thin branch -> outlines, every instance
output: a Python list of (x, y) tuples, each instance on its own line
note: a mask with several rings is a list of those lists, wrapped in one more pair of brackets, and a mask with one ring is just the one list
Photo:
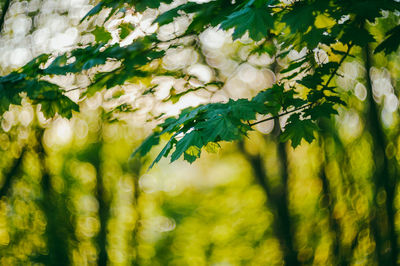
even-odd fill
[(249, 123), (249, 126), (253, 126), (258, 124), (261, 123), (278, 118), (285, 115), (298, 111), (306, 109), (312, 106), (315, 103), (309, 103), (307, 104), (302, 106), (289, 111), (284, 112), (275, 116), (270, 117), (253, 123)]
[(349, 44), (346, 52), (341, 59), (338, 64), (338, 67), (334, 70), (329, 78), (326, 83), (323, 87), (322, 89), (327, 88), (334, 77), (335, 76), (337, 75), (337, 72), (344, 61), (350, 53), (351, 47), (352, 49), (353, 44)]
[(62, 91), (62, 92), (66, 93), (77, 90), (84, 89), (80, 87), (78, 87), (76, 88), (70, 89)]
[[(273, 116), (253, 123), (249, 123), (248, 121), (249, 126), (253, 126), (258, 124), (261, 123), (272, 120), (291, 113), (309, 108), (310, 107), (316, 103), (309, 103), (307, 104), (302, 106), (294, 109), (290, 111), (287, 111), (276, 116)], [(352, 48), (353, 44), (349, 44), (346, 52), (341, 59), (338, 64), (338, 66), (332, 73), (325, 84), (323, 85), (322, 89), (327, 88), (334, 77), (334, 76), (338, 75), (337, 72), (340, 67), (343, 63), (345, 59), (349, 56), (351, 48)]]

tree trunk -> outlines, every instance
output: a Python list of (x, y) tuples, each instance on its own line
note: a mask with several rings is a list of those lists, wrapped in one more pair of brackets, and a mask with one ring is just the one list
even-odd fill
[(107, 226), (109, 215), (110, 206), (109, 201), (106, 196), (103, 178), (102, 163), (102, 136), (101, 138), (102, 130), (102, 126), (98, 133), (99, 137), (96, 143), (94, 143), (93, 158), (91, 162), (94, 166), (96, 170), (96, 194), (99, 207), (98, 212), (100, 224), (100, 230), (96, 238), (99, 250), (98, 257), (98, 265), (103, 266), (107, 265), (108, 260), (107, 247)]
[(71, 230), (72, 230), (68, 219), (70, 214), (66, 205), (65, 204), (65, 199), (60, 197), (53, 189), (51, 183), (51, 177), (46, 164), (46, 153), (42, 143), (43, 137), (44, 129), (38, 127), (37, 138), (38, 144), (36, 149), (41, 167), (42, 175), (41, 185), (42, 189), (42, 198), (41, 203), (42, 209), (46, 217), (47, 224), (45, 234), (47, 238), (47, 242), (48, 254), (39, 258), (42, 261), (47, 265), (71, 265), (69, 254), (69, 246), (68, 241)]
[(339, 221), (335, 218), (334, 211), (335, 204), (336, 200), (332, 193), (332, 189), (330, 180), (327, 174), (327, 165), (330, 160), (328, 154), (329, 154), (328, 149), (326, 145), (326, 140), (328, 136), (327, 131), (335, 130), (328, 126), (329, 120), (320, 120), (319, 126), (321, 129), (321, 133), (320, 144), (322, 152), (323, 161), (321, 167), (320, 174), (320, 178), (322, 185), (322, 195), (324, 207), (326, 207), (328, 211), (328, 216), (330, 231), (334, 236), (332, 242), (333, 264), (345, 266), (349, 265), (349, 258), (344, 253), (344, 249), (341, 244), (341, 227)]
[(371, 60), (371, 52), (368, 44), (364, 49), (366, 76), (366, 82), (368, 94), (368, 101), (369, 107), (367, 113), (367, 125), (372, 138), (373, 157), (375, 164), (375, 170), (373, 176), (375, 185), (374, 198), (375, 209), (371, 215), (372, 222), (375, 228), (374, 232), (379, 265), (397, 265), (398, 251), (397, 236), (395, 228), (395, 212), (394, 201), (396, 185), (397, 185), (396, 178), (393, 173), (389, 168), (389, 161), (385, 151), (386, 147), (385, 136), (380, 120), (379, 113), (379, 108), (373, 97), (372, 81), (370, 76)]
[(26, 147), (23, 147), (21, 152), (17, 159), (15, 159), (13, 164), (11, 168), (4, 176), (5, 180), (1, 188), (0, 189), (0, 198), (1, 198), (8, 195), (7, 194), (11, 187), (16, 176), (19, 172), (23, 159), (24, 156), (26, 151)]
[[(285, 144), (278, 141), (274, 135), (274, 137), (277, 142), (278, 159), (281, 163), (281, 185), (276, 189), (272, 190), (268, 183), (268, 175), (265, 166), (265, 158), (259, 153), (256, 155), (249, 154), (245, 149), (242, 143), (240, 148), (251, 166), (256, 180), (263, 189), (267, 197), (266, 207), (272, 211), (274, 215), (273, 228), (280, 243), (281, 248), (285, 265), (291, 266), (300, 265), (300, 263), (297, 258), (297, 252), (294, 247), (291, 221), (289, 209), (288, 194), (288, 187), (287, 156)], [(275, 122), (275, 127), (279, 127), (279, 122)]]

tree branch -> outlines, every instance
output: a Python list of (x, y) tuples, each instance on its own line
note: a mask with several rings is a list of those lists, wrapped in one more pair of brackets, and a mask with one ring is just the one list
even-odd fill
[(331, 75), (327, 81), (325, 85), (323, 85), (323, 89), (328, 87), (333, 78), (337, 73), (337, 72), (342, 64), (343, 64), (344, 60), (349, 56), (351, 48), (352, 48), (353, 44), (349, 44), (346, 52), (341, 59), (338, 64), (338, 67), (333, 71)]
[[(312, 103), (309, 103), (300, 107), (293, 109), (294, 110), (284, 112), (276, 116), (274, 116), (258, 121), (253, 123), (249, 123), (249, 121), (247, 121), (250, 127), (264, 122), (269, 121), (294, 112), (306, 109), (312, 106), (315, 102)], [(323, 85), (322, 89), (323, 89), (327, 88), (334, 77), (334, 76), (338, 75), (337, 72), (344, 61), (350, 53), (351, 47), (352, 49), (353, 44), (349, 44), (346, 52), (341, 59), (338, 64), (338, 66), (332, 73), (325, 84)]]
[(309, 103), (307, 104), (302, 106), (289, 111), (284, 112), (275, 116), (270, 117), (253, 123), (249, 123), (249, 126), (253, 126), (258, 124), (261, 123), (278, 118), (285, 115), (298, 111), (306, 109), (312, 106), (315, 103)]

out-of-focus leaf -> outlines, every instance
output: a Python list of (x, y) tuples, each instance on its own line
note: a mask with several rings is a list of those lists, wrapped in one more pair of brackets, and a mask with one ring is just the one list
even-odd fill
[(133, 3), (133, 5), (136, 11), (141, 12), (145, 11), (148, 8), (159, 8), (160, 4), (163, 3), (169, 4), (172, 3), (173, 0), (134, 0)]
[(87, 18), (95, 15), (99, 13), (102, 9), (104, 5), (103, 1), (102, 3), (101, 1), (100, 3), (93, 7), (81, 20), (81, 22)]
[(297, 62), (291, 63), (288, 68), (281, 70), (283, 71), (280, 71), (282, 74), (292, 71), (298, 68), (304, 64), (306, 61), (307, 63), (307, 58), (304, 58), (304, 59)]
[(121, 39), (125, 39), (135, 28), (134, 27), (131, 23), (123, 23), (119, 25), (120, 33), (119, 31), (119, 36)]
[(58, 94), (56, 98), (44, 98), (36, 101), (37, 105), (39, 102), (41, 106), (41, 110), (46, 118), (51, 118), (58, 114), (63, 117), (68, 118), (68, 119), (72, 117), (72, 111), (80, 112), (79, 111), (79, 105), (74, 102), (66, 96), (61, 94)]
[(111, 33), (106, 30), (105, 29), (104, 27), (100, 27), (96, 26), (96, 28), (91, 32), (95, 37), (95, 41), (98, 43), (106, 43), (111, 39), (112, 39)]
[(398, 48), (400, 44), (400, 25), (399, 25), (389, 30), (386, 34), (386, 39), (379, 44), (374, 51), (374, 53), (378, 53), (382, 51), (386, 54), (388, 54), (397, 51)]
[(161, 26), (172, 22), (174, 19), (175, 18), (180, 16), (180, 11), (189, 11), (194, 7), (200, 6), (199, 5), (193, 2), (189, 2), (185, 4), (183, 4), (177, 7), (167, 11), (158, 16), (154, 21), (154, 23), (157, 23)]
[(350, 25), (350, 26), (344, 28), (344, 32), (342, 36), (340, 37), (340, 41), (345, 44), (352, 44), (357, 45), (361, 47), (365, 47), (368, 43), (374, 42), (376, 41), (372, 34), (368, 32), (365, 28), (358, 27)]

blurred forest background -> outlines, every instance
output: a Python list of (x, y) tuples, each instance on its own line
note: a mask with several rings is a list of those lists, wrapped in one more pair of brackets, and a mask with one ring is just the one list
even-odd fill
[[(286, 65), (288, 60), (273, 58), (266, 54), (249, 54), (255, 43), (245, 37), (233, 42), (229, 33), (211, 28), (200, 35), (198, 45), (170, 53), (163, 61), (166, 69), (187, 69), (209, 83), (216, 74), (225, 84), (222, 90), (189, 92), (173, 106), (163, 101), (172, 87), (179, 88), (179, 82), (169, 77), (160, 77), (152, 82), (162, 88), (154, 94), (137, 96), (136, 89), (148, 86), (148, 81), (100, 92), (80, 102), (81, 111), (68, 120), (64, 118), (45, 119), (37, 107), (25, 101), (19, 106), (13, 106), (0, 117), (0, 265), (284, 265), (396, 265), (399, 259), (400, 195), (397, 186), (400, 156), (399, 111), (400, 60), (398, 52), (388, 55), (371, 53), (364, 56), (360, 48), (341, 68), (335, 82), (347, 102), (347, 107), (340, 107), (336, 116), (319, 121), (320, 133), (312, 144), (304, 143), (295, 149), (277, 139), (281, 123), (276, 119), (260, 124), (249, 137), (238, 143), (225, 143), (217, 154), (207, 154), (192, 164), (181, 161), (170, 164), (164, 159), (148, 172), (148, 164), (157, 154), (152, 152), (147, 161), (129, 157), (132, 152), (151, 131), (155, 121), (145, 122), (163, 112), (173, 114), (187, 106), (253, 96), (258, 91), (270, 86), (280, 78), (275, 69)], [(0, 3), (3, 8), (0, 44), (0, 74), (5, 75), (42, 53), (66, 51), (78, 43), (88, 43), (107, 34), (94, 34), (95, 24), (80, 20), (96, 4), (85, 0), (4, 0)], [(155, 10), (146, 10), (141, 17), (120, 17), (109, 21), (106, 26), (115, 40), (122, 34), (113, 30), (121, 20), (139, 23), (143, 32), (155, 31), (152, 21), (156, 15)], [(377, 39), (400, 20), (398, 14), (387, 13), (385, 17), (368, 26)], [(136, 100), (129, 112), (120, 112), (117, 119), (109, 108), (116, 105), (114, 95), (119, 93)], [(87, 83), (89, 78), (84, 74), (69, 75), (57, 82), (71, 88)], [(287, 55), (291, 59), (299, 58), (304, 51), (292, 51)], [(180, 19), (174, 26), (178, 29), (187, 22)], [(70, 98), (76, 97), (71, 89)]]

